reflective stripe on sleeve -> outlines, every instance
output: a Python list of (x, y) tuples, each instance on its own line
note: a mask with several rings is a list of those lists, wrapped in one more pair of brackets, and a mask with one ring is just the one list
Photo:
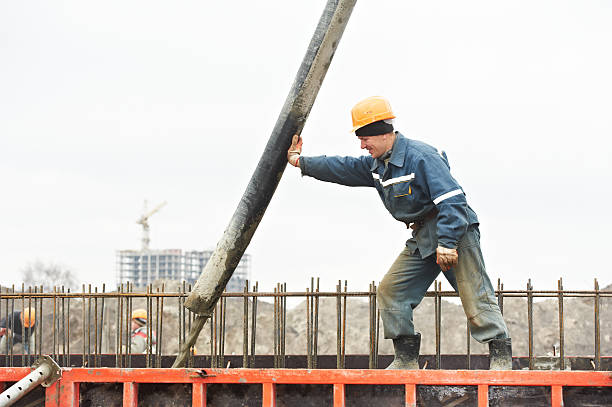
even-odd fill
[(449, 198), (463, 193), (464, 192), (460, 189), (456, 189), (456, 190), (451, 191), (440, 196), (433, 200), (433, 203), (436, 205), (445, 200)]
[(405, 182), (409, 181), (415, 178), (415, 174), (411, 172), (411, 174), (406, 175), (395, 178), (390, 179), (385, 181), (381, 181), (382, 186), (385, 187), (398, 183)]
[(380, 180), (380, 176), (376, 173), (372, 173), (372, 177), (376, 180)]

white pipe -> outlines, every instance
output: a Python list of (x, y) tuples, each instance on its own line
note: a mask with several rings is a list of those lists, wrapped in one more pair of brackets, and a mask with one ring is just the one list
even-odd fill
[(49, 357), (43, 357), (33, 365), (38, 367), (22, 379), (0, 394), (0, 407), (4, 407), (12, 405), (40, 384), (49, 385), (52, 383), (42, 383), (55, 374), (58, 375), (60, 372), (59, 366)]

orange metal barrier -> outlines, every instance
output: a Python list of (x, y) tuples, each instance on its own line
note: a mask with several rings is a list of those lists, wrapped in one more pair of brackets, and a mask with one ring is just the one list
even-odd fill
[[(345, 406), (345, 386), (357, 384), (364, 385), (405, 385), (405, 406), (415, 406), (417, 398), (416, 385), (441, 385), (454, 386), (459, 385), (478, 386), (478, 407), (489, 406), (489, 386), (549, 386), (551, 390), (551, 406), (563, 406), (563, 386), (606, 387), (612, 386), (612, 373), (599, 371), (526, 371), (430, 370), (406, 371), (367, 370), (352, 369), (348, 370), (268, 369), (131, 369), (109, 368), (63, 368), (62, 378), (46, 390), (46, 407), (75, 407), (79, 405), (79, 389), (81, 383), (123, 383), (123, 407), (138, 407), (138, 385), (144, 383), (184, 383), (192, 385), (192, 406), (202, 407), (206, 406), (207, 384), (262, 384), (262, 406), (267, 407), (276, 406), (276, 384), (322, 384), (333, 385), (333, 407)], [(7, 382), (18, 381), (30, 372), (30, 368), (0, 368), (0, 386), (4, 387)]]

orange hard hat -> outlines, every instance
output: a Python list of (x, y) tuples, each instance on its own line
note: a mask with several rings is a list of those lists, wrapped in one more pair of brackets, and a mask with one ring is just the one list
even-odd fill
[(21, 314), (21, 319), (23, 326), (27, 328), (31, 328), (35, 323), (35, 309), (33, 308), (25, 308), (23, 312)]
[(353, 127), (351, 131), (354, 132), (360, 128), (375, 122), (382, 120), (392, 119), (395, 118), (388, 100), (383, 97), (377, 96), (372, 96), (361, 101), (354, 106), (351, 111), (352, 121)]
[(132, 312), (132, 319), (140, 319), (144, 320), (145, 323), (147, 319), (147, 311), (144, 309), (137, 309)]

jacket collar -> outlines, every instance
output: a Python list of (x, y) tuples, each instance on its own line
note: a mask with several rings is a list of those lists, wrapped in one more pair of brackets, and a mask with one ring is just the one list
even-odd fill
[[(408, 139), (403, 136), (400, 132), (396, 131), (395, 133), (396, 137), (394, 143), (392, 147), (392, 153), (390, 158), (389, 163), (397, 167), (402, 167), (404, 164), (406, 149), (408, 143)], [(377, 158), (372, 161), (371, 172), (375, 171), (379, 166), (384, 166), (384, 161)]]

